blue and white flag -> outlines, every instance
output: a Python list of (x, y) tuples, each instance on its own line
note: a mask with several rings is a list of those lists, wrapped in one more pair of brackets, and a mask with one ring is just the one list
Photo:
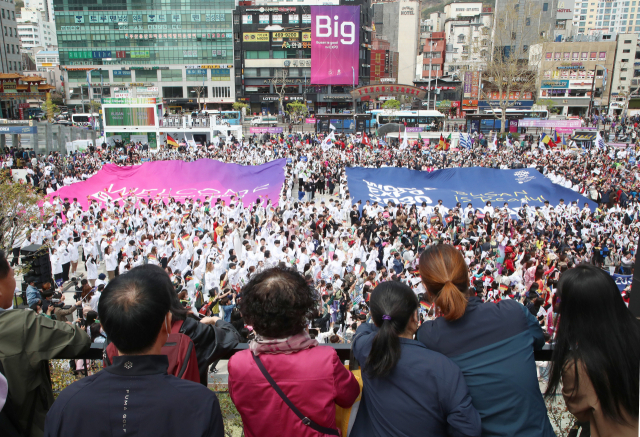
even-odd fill
[(459, 148), (462, 148), (471, 149), (471, 141), (468, 135), (462, 134), (461, 132), (460, 137), (459, 144)]
[(595, 142), (597, 147), (601, 148), (605, 148), (605, 142), (599, 131), (597, 133), (596, 140)]

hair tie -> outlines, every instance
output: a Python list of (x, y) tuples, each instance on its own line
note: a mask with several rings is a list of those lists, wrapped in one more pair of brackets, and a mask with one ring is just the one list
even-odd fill
[(387, 315), (383, 315), (382, 318), (382, 320), (386, 320), (390, 321), (391, 320), (391, 316)]

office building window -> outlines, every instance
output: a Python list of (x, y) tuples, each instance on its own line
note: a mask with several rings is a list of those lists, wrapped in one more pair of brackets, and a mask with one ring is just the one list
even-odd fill
[(542, 10), (544, 12), (548, 11), (548, 3), (544, 2), (546, 3), (543, 3)]
[(183, 87), (162, 87), (163, 97), (166, 98), (183, 98)]
[(135, 73), (135, 78), (136, 82), (156, 82), (158, 79), (157, 70), (136, 70)]
[(175, 70), (161, 70), (161, 81), (165, 82), (178, 81), (182, 81), (182, 70), (177, 70), (173, 69)]

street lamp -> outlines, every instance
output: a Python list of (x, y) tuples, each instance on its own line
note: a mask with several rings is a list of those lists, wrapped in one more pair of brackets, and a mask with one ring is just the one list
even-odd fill
[[(597, 73), (597, 67), (600, 66), (604, 69), (603, 73), (606, 78), (606, 73), (607, 69), (604, 65), (600, 64), (595, 64), (594, 70), (593, 71), (592, 86), (590, 96), (590, 100), (587, 114), (589, 115), (587, 116), (592, 116), (593, 105), (593, 101), (595, 86), (595, 81)], [(603, 78), (603, 88), (602, 92), (604, 95), (604, 85), (605, 83)]]

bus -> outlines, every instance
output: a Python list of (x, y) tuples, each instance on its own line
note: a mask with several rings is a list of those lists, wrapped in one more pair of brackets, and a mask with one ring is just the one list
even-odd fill
[(229, 123), (229, 125), (240, 125), (241, 123), (241, 112), (239, 111), (221, 111), (222, 124), (223, 123)]
[[(506, 109), (506, 114), (523, 115), (523, 119), (541, 119), (545, 120), (548, 119), (548, 110), (544, 109), (540, 110), (528, 109), (517, 109), (510, 108)], [(495, 109), (495, 113), (493, 109), (485, 109), (483, 113), (490, 115), (494, 115), (500, 116), (503, 111), (500, 109)]]
[(425, 130), (437, 130), (440, 123), (444, 123), (444, 115), (438, 111), (434, 110), (407, 110), (405, 111), (396, 111), (392, 112), (386, 111), (377, 114), (377, 125), (379, 127), (388, 123), (399, 123), (406, 124), (406, 127), (421, 127)]
[(369, 110), (365, 113), (371, 115), (369, 116), (371, 117), (366, 120), (365, 126), (367, 130), (368, 131), (373, 128), (373, 127), (377, 122), (377, 115), (386, 111), (382, 109), (372, 109), (374, 110)]
[(99, 118), (99, 113), (81, 113), (79, 114), (71, 114), (71, 121), (74, 126), (85, 127), (89, 127), (94, 128), (95, 124)]

